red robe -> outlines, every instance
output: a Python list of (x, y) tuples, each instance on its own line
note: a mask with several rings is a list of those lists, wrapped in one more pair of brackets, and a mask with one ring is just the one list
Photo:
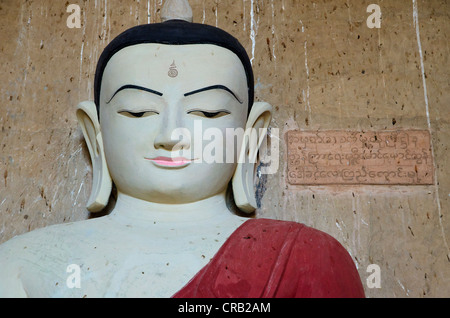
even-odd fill
[(210, 262), (181, 290), (175, 294), (173, 298), (324, 298), (364, 297), (364, 290), (358, 272), (352, 259), (348, 253), (339, 242), (327, 234), (299, 223), (264, 219), (251, 219), (238, 228), (229, 238)]

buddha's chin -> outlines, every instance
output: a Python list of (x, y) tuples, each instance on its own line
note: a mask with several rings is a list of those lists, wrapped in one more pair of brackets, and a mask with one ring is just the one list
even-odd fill
[(156, 188), (147, 188), (144, 192), (142, 188), (138, 189), (119, 190), (119, 192), (143, 201), (161, 204), (187, 204), (200, 201), (221, 193), (223, 189), (207, 189), (210, 191), (206, 191), (201, 187), (195, 187), (194, 185), (189, 187), (173, 184), (161, 184)]
[(156, 166), (149, 162), (150, 166), (145, 169), (139, 169), (139, 173), (132, 171), (128, 174), (112, 174), (113, 181), (119, 191), (132, 197), (151, 202), (165, 204), (180, 204), (197, 202), (209, 198), (222, 192), (226, 189), (233, 175), (235, 168), (233, 165), (226, 165), (222, 164), (212, 165), (207, 164), (201, 165), (192, 163), (187, 166), (165, 168)]

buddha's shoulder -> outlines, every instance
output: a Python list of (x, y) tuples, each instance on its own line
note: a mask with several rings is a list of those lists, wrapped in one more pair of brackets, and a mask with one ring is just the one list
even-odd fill
[[(257, 237), (266, 238), (272, 241), (285, 241), (289, 240), (298, 245), (301, 244), (305, 248), (329, 247), (330, 248), (341, 248), (341, 244), (332, 236), (320, 230), (313, 228), (301, 223), (290, 221), (279, 220), (260, 218), (262, 219), (252, 219), (246, 222), (241, 229), (244, 232), (250, 233), (249, 235)], [(264, 240), (262, 242), (263, 245)]]
[(305, 231), (309, 232), (313, 235), (316, 234), (325, 233), (319, 230), (309, 227), (302, 223), (291, 221), (263, 218), (254, 218), (256, 219), (251, 219), (246, 222), (243, 227), (250, 230), (255, 232), (270, 233), (270, 234), (279, 233), (282, 235), (291, 232)]
[(104, 226), (105, 220), (93, 219), (68, 223), (51, 225), (46, 227), (36, 229), (26, 233), (13, 237), (0, 245), (0, 259), (6, 262), (13, 260), (25, 259), (30, 255), (35, 255), (43, 252), (47, 255), (52, 251), (58, 250), (62, 252), (75, 249), (95, 236), (100, 232), (95, 230), (100, 226)]
[(89, 255), (88, 251), (93, 250), (94, 245), (102, 238), (98, 236), (96, 229), (103, 226), (106, 220), (100, 218), (76, 222), (52, 225), (34, 230), (14, 237), (0, 245), (0, 297), (18, 297), (27, 296), (28, 291), (32, 294), (41, 295), (38, 291), (42, 289), (44, 295), (55, 286), (55, 282), (61, 282), (67, 277), (67, 265), (76, 263), (80, 259), (84, 259)]

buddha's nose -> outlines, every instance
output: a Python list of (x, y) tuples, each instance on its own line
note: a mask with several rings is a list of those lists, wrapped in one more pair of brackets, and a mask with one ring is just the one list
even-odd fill
[(186, 132), (186, 130), (183, 126), (180, 118), (176, 118), (178, 117), (176, 113), (166, 112), (168, 113), (163, 114), (163, 120), (161, 124), (160, 130), (156, 137), (154, 141), (154, 145), (155, 149), (163, 149), (168, 151), (172, 151), (187, 150), (190, 145), (190, 140), (189, 136)]

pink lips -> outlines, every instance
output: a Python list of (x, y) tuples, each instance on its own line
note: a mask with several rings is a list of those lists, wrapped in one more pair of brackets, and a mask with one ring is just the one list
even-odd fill
[(192, 162), (193, 162), (193, 160), (182, 157), (174, 158), (162, 157), (158, 157), (153, 159), (148, 158), (144, 158), (151, 161), (158, 165), (162, 166), (171, 167), (178, 167), (186, 165)]

